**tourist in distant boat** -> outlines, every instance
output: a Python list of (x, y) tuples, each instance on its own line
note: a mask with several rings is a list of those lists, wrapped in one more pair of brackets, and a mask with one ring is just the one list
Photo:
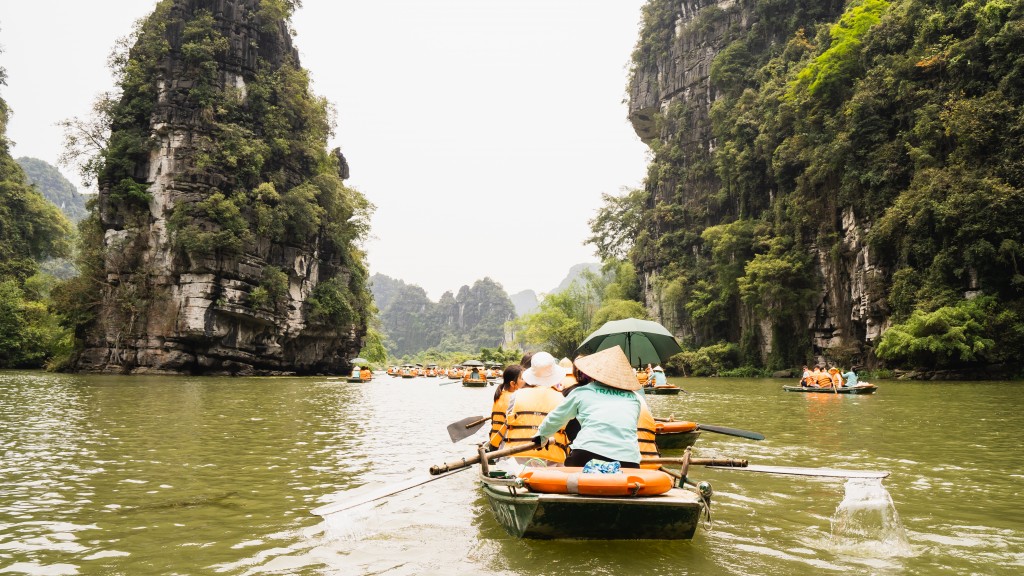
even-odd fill
[(546, 442), (573, 418), (579, 419), (581, 428), (573, 443), (573, 449), (565, 462), (565, 466), (583, 466), (592, 459), (610, 462), (617, 461), (623, 468), (638, 468), (641, 457), (638, 443), (637, 430), (642, 401), (637, 391), (642, 387), (621, 348), (614, 346), (605, 350), (577, 359), (575, 363), (580, 372), (593, 379), (591, 383), (576, 387), (561, 405), (555, 408), (541, 423), (534, 442)]
[(667, 385), (667, 379), (663, 368), (659, 365), (652, 369), (652, 380), (654, 386), (663, 386)]
[(838, 368), (833, 367), (829, 370), (829, 374), (831, 381), (831, 386), (835, 388), (843, 387), (843, 379)]
[(832, 380), (828, 372), (823, 369), (820, 365), (816, 365), (813, 373), (812, 374), (815, 378), (815, 386), (821, 388), (828, 388), (832, 387)]
[(811, 376), (811, 372), (807, 365), (802, 366), (802, 374), (800, 384), (801, 386), (805, 387), (809, 386), (812, 382)]
[[(551, 354), (542, 351), (533, 354), (530, 368), (521, 373), (525, 385), (513, 393), (509, 401), (509, 407), (506, 414), (506, 430), (504, 436), (505, 448), (516, 447), (530, 442), (538, 433), (538, 427), (548, 414), (564, 401), (564, 396), (552, 388), (563, 380), (565, 371)], [(566, 458), (568, 451), (568, 441), (561, 426), (554, 430), (550, 430), (548, 435), (555, 438), (538, 449), (525, 451), (516, 455), (520, 462), (532, 458), (540, 458), (560, 465)]]
[(846, 381), (844, 385), (847, 387), (856, 387), (859, 383), (859, 378), (852, 367), (848, 372), (842, 374), (842, 378)]
[(523, 385), (522, 374), (524, 369), (518, 364), (513, 364), (506, 367), (503, 372), (503, 381), (495, 391), (491, 416), (491, 430), (489, 436), (489, 447), (493, 450), (500, 446), (505, 429), (506, 415), (512, 394)]

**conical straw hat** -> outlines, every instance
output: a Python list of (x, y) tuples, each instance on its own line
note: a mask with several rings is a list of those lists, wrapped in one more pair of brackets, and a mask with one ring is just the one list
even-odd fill
[(577, 359), (575, 365), (583, 373), (600, 383), (610, 387), (630, 391), (639, 390), (641, 386), (637, 379), (629, 362), (621, 348), (617, 346), (613, 346), (607, 349)]

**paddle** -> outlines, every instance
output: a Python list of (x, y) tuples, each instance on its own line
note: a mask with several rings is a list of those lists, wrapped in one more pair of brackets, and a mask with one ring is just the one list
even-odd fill
[[(472, 465), (481, 461), (478, 454), (473, 456), (439, 466), (432, 466), (430, 470), (431, 476), (411, 478), (405, 481), (384, 486), (376, 487), (369, 485), (338, 493), (343, 499), (315, 508), (310, 512), (315, 515), (325, 516), (384, 498), (426, 483), (441, 479), (467, 469)], [(537, 448), (537, 444), (528, 443), (524, 445), (486, 453), (489, 461)]]
[(457, 442), (472, 435), (485, 423), (490, 420), (490, 416), (486, 417), (471, 416), (450, 424), (446, 427), (453, 443)]
[[(698, 430), (713, 432), (728, 435), (746, 438), (754, 440), (762, 440), (766, 437), (761, 433), (739, 429), (721, 426), (706, 424), (699, 424), (698, 422), (697, 427)], [(658, 422), (675, 422), (674, 418), (663, 418), (655, 417), (654, 420)]]
[(756, 472), (789, 475), (795, 475), (821, 477), (848, 478), (881, 479), (888, 477), (891, 472), (885, 471), (851, 470), (847, 469), (813, 468), (791, 467), (760, 465), (749, 465), (745, 467), (735, 467), (723, 466), (715, 464), (707, 467), (718, 469), (731, 469), (750, 472)]
[(755, 440), (762, 440), (766, 437), (762, 434), (757, 432), (738, 429), (720, 426), (697, 423), (697, 429), (699, 430), (734, 436)]

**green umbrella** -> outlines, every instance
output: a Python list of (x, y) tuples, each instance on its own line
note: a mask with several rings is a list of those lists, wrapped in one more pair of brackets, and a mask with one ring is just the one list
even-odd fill
[(641, 367), (647, 364), (660, 364), (673, 355), (683, 351), (674, 336), (663, 326), (656, 322), (632, 318), (607, 322), (588, 336), (578, 348), (575, 354), (592, 354), (616, 346), (620, 347), (630, 360), (631, 365)]
[(485, 365), (481, 362), (477, 360), (469, 360), (462, 363), (462, 366), (472, 366), (481, 367)]

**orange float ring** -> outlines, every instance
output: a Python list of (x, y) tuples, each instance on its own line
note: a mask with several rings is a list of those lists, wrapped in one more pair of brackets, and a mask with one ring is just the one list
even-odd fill
[(672, 488), (673, 482), (670, 476), (658, 470), (642, 469), (623, 469), (619, 472), (612, 474), (590, 473), (584, 474), (581, 467), (550, 467), (544, 468), (529, 469), (519, 475), (531, 491), (543, 493), (592, 495), (593, 496), (650, 496), (665, 493)]
[(660, 422), (656, 423), (656, 433), (674, 433), (691, 432), (697, 430), (697, 423), (693, 422), (674, 421), (672, 422)]

